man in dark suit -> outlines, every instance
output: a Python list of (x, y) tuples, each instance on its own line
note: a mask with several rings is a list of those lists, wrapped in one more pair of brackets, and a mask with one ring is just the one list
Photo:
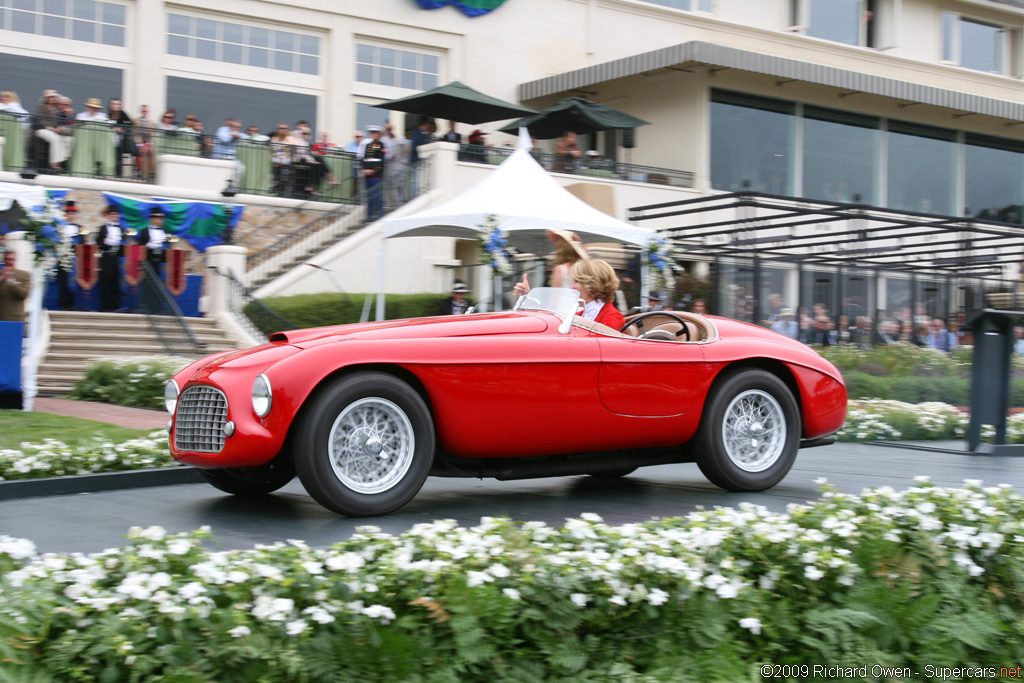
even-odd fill
[(456, 280), (453, 285), (451, 291), (451, 296), (444, 300), (441, 304), (438, 311), (438, 315), (464, 315), (473, 304), (467, 297), (469, 291), (467, 286), (461, 280)]
[(120, 307), (120, 259), (126, 239), (125, 231), (120, 224), (120, 211), (116, 205), (109, 204), (103, 212), (107, 223), (100, 227), (97, 233), (96, 242), (101, 254), (100, 261), (100, 278), (102, 297), (102, 310), (106, 312), (117, 311)]

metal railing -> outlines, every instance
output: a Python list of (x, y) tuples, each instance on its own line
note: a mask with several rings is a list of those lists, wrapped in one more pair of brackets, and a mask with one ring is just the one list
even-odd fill
[(191, 328), (176, 302), (164, 283), (148, 261), (143, 260), (140, 264), (143, 269), (144, 277), (139, 287), (139, 303), (151, 327), (169, 355), (190, 358), (199, 358), (206, 355), (206, 344), (200, 340)]
[[(611, 179), (688, 188), (693, 186), (693, 172), (631, 164), (587, 157), (573, 158), (534, 151), (529, 152), (547, 171)], [(459, 160), (494, 165), (502, 163), (515, 149), (508, 147), (485, 147), (477, 145), (462, 144), (458, 156)]]
[(279, 143), (260, 135), (225, 144), (218, 140), (215, 133), (177, 125), (166, 128), (155, 126), (118, 125), (106, 120), (78, 120), (74, 118), (0, 113), (0, 135), (6, 139), (1, 168), (7, 171), (105, 178), (131, 182), (150, 182), (154, 180), (155, 157), (165, 155), (218, 159), (238, 162), (231, 186), (236, 193), (307, 199), (338, 203), (356, 203), (360, 184), (356, 155), (337, 148)]
[(296, 325), (267, 306), (260, 300), (253, 296), (252, 292), (230, 272), (223, 272), (211, 265), (210, 269), (225, 280), (227, 296), (227, 307), (238, 324), (242, 326), (255, 338), (263, 342), (267, 341), (268, 336), (275, 332), (284, 330), (295, 329)]
[[(385, 175), (384, 181), (370, 193), (362, 192), (357, 196), (353, 206), (340, 207), (320, 216), (288, 233), (247, 259), (247, 268), (244, 279), (246, 285), (254, 289), (306, 258), (362, 228), (368, 220), (367, 215), (371, 205), (378, 201), (379, 214), (375, 220), (430, 189), (430, 158), (425, 158), (391, 176)], [(356, 210), (354, 206), (366, 208), (367, 212)]]

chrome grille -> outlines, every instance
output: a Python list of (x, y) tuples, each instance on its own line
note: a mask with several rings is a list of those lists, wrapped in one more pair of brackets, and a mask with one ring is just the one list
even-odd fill
[(192, 385), (185, 390), (178, 401), (175, 422), (175, 448), (180, 451), (216, 453), (223, 449), (225, 439), (224, 428), (227, 417), (227, 399), (220, 390), (206, 385)]

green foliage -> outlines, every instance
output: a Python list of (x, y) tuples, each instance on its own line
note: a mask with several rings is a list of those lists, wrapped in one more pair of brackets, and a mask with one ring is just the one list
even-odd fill
[[(209, 552), (210, 532), (170, 535), (156, 527), (132, 530), (126, 546), (92, 556), (36, 555), (29, 542), (0, 536), (0, 681), (324, 682), (347, 681), (425, 683), (573, 681), (583, 683), (726, 682), (766, 680), (761, 665), (867, 667), (866, 675), (843, 680), (918, 680), (912, 675), (879, 676), (872, 665), (922, 672), (922, 666), (995, 667), (1024, 660), (1024, 499), (1007, 487), (941, 488), (922, 482), (901, 493), (887, 487), (853, 496), (825, 487), (821, 500), (776, 514), (750, 504), (614, 528), (589, 514), (558, 527), (486, 518), (468, 530), (448, 521), (420, 524), (397, 538), (369, 526), (328, 549), (313, 549), (298, 541), (241, 551)], [(778, 678), (805, 680), (833, 678), (809, 673)]]
[(38, 441), (44, 435), (60, 441), (73, 448), (99, 441), (119, 442), (148, 435), (148, 431), (131, 429), (96, 421), (36, 412), (26, 412), (18, 410), (0, 410), (0, 450), (20, 448), (22, 443)]
[[(264, 299), (263, 303), (277, 313), (301, 328), (357, 323), (360, 319), (366, 296), (362, 294), (345, 295), (332, 293), (321, 293)], [(385, 301), (385, 318), (389, 320), (432, 316), (436, 314), (448, 294), (424, 293), (420, 294), (388, 294)], [(370, 320), (375, 318), (375, 301), (371, 305)], [(278, 330), (264, 330), (271, 333)]]
[(108, 358), (95, 360), (86, 369), (85, 377), (77, 383), (69, 396), (74, 399), (103, 402), (132, 407), (163, 409), (164, 387), (168, 379), (190, 362), (185, 359), (163, 356), (147, 357)]

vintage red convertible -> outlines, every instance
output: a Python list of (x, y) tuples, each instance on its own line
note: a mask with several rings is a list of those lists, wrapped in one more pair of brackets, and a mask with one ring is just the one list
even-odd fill
[(275, 333), (263, 346), (208, 357), (187, 366), (166, 384), (171, 453), (177, 460), (196, 467), (218, 489), (237, 495), (265, 495), (288, 483), (297, 474), (309, 494), (328, 509), (350, 516), (381, 515), (398, 509), (415, 496), (428, 475), (509, 479), (570, 475), (623, 476), (640, 466), (695, 461), (711, 482), (731, 491), (766, 490), (789, 472), (799, 448), (827, 444), (844, 422), (848, 395), (838, 369), (803, 344), (761, 327), (723, 318), (676, 312), (651, 312), (630, 317), (621, 332), (578, 316), (575, 290), (536, 287), (510, 311), (347, 325)]

